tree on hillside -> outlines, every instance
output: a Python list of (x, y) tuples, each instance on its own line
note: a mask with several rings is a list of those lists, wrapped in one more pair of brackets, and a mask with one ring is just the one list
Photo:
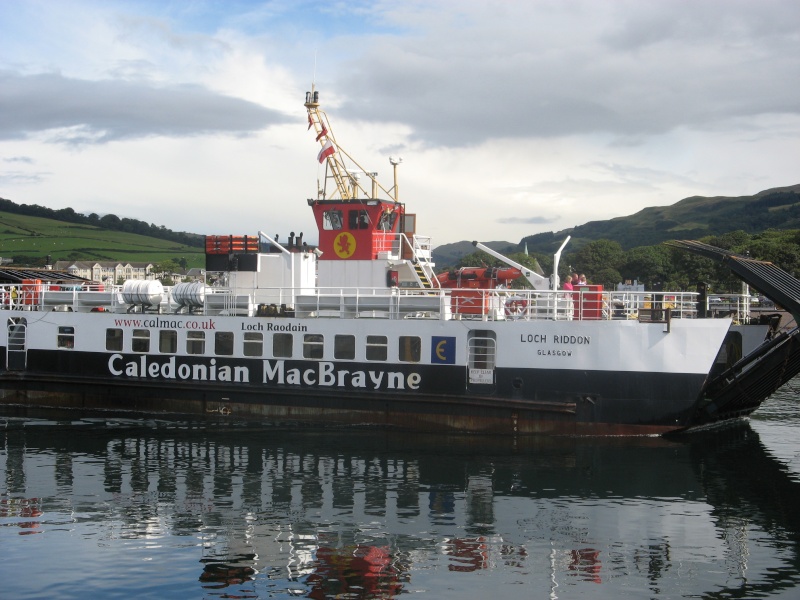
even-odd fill
[(625, 253), (624, 262), (620, 267), (621, 281), (628, 280), (636, 280), (651, 289), (656, 282), (662, 283), (668, 280), (673, 268), (670, 249), (665, 246), (643, 246), (632, 249)]
[(622, 281), (622, 277), (619, 271), (613, 268), (604, 268), (594, 273), (589, 281), (590, 284), (598, 285), (602, 285), (605, 290), (612, 290), (616, 289), (617, 284)]
[(727, 277), (731, 272), (719, 262), (676, 248), (669, 248), (671, 267), (668, 275), (662, 286), (664, 290), (679, 291), (695, 291), (698, 283), (704, 282), (712, 285), (714, 291), (722, 292), (727, 291), (729, 281)]
[(72, 208), (68, 207), (55, 211), (55, 215), (57, 219), (69, 222), (75, 222), (78, 216)]
[(747, 252), (751, 257), (771, 262), (792, 275), (797, 276), (800, 272), (800, 246), (794, 244), (790, 244), (778, 239), (760, 239), (758, 240), (753, 240), (749, 243)]
[(746, 247), (752, 237), (742, 230), (738, 230), (720, 235), (711, 237), (708, 243), (726, 250), (731, 250), (736, 252), (740, 252)]
[(618, 270), (625, 260), (625, 254), (620, 244), (614, 241), (604, 239), (588, 243), (576, 252), (568, 256), (568, 261), (579, 273), (585, 273), (590, 281), (595, 281), (597, 274), (608, 269)]
[(118, 230), (120, 227), (121, 220), (115, 215), (110, 213), (105, 215), (99, 219), (99, 226), (109, 229)]

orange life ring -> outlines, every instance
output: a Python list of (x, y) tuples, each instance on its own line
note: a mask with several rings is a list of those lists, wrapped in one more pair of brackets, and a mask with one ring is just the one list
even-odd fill
[(511, 297), (505, 301), (505, 314), (508, 316), (519, 316), (525, 313), (528, 303), (524, 298), (518, 297)]

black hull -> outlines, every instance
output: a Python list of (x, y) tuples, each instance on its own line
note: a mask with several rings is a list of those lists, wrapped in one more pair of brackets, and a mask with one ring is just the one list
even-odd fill
[[(0, 387), (8, 389), (1, 401), (10, 404), (100, 409), (154, 415), (207, 415), (286, 422), (393, 427), (418, 431), (453, 431), (496, 434), (630, 435), (663, 434), (688, 427), (703, 380), (703, 375), (650, 373), (630, 373), (520, 369), (497, 369), (494, 385), (468, 385), (464, 367), (440, 365), (423, 370), (425, 389), (395, 391), (294, 385), (257, 382), (184, 381), (154, 377), (113, 377), (107, 374), (108, 353), (29, 352), (27, 370), (0, 372)], [(141, 361), (143, 356), (126, 355), (117, 362)], [(288, 366), (310, 368), (317, 364), (299, 361)], [(349, 365), (352, 370), (371, 365)], [(262, 362), (253, 360), (251, 371)], [(392, 365), (400, 372), (406, 365)]]

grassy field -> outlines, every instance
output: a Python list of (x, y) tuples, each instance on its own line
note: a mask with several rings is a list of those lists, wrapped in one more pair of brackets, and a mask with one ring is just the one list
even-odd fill
[(179, 244), (175, 242), (134, 234), (37, 217), (20, 215), (0, 211), (0, 256), (5, 257), (23, 255), (43, 259), (49, 254), (53, 260), (106, 260), (140, 262), (159, 262), (169, 259), (177, 261), (184, 257), (189, 267), (204, 267), (204, 249)]

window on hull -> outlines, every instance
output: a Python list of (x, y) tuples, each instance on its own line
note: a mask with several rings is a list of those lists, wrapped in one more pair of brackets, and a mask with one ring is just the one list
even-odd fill
[(122, 329), (106, 329), (106, 350), (118, 352), (123, 350), (123, 333)]
[(132, 339), (132, 351), (139, 353), (147, 353), (150, 349), (150, 331), (146, 329), (134, 329)]
[(399, 360), (405, 362), (420, 362), (421, 358), (421, 338), (414, 336), (399, 336)]
[(234, 337), (232, 332), (215, 332), (215, 354), (227, 356), (233, 355), (234, 343)]
[(173, 354), (177, 352), (177, 331), (173, 330), (163, 330), (159, 332), (159, 352), (169, 354)]
[(303, 357), (309, 359), (314, 359), (319, 360), (323, 358), (324, 354), (323, 350), (324, 346), (324, 339), (322, 335), (318, 334), (304, 334), (303, 351)]
[(282, 333), (277, 333), (273, 335), (273, 356), (277, 358), (291, 358), (293, 353), (293, 338), (292, 334)]
[(205, 333), (201, 331), (189, 331), (187, 333), (186, 348), (187, 354), (200, 355), (205, 354)]
[(258, 357), (263, 355), (263, 334), (259, 332), (244, 332), (243, 351), (244, 356)]
[(63, 327), (58, 327), (57, 346), (59, 348), (63, 348), (70, 349), (74, 348), (74, 327), (65, 327), (61, 326)]
[(334, 358), (341, 360), (353, 360), (355, 357), (355, 336), (351, 335), (336, 335), (334, 339)]
[(367, 336), (366, 345), (366, 359), (372, 361), (386, 361), (388, 356), (388, 341), (386, 336)]

